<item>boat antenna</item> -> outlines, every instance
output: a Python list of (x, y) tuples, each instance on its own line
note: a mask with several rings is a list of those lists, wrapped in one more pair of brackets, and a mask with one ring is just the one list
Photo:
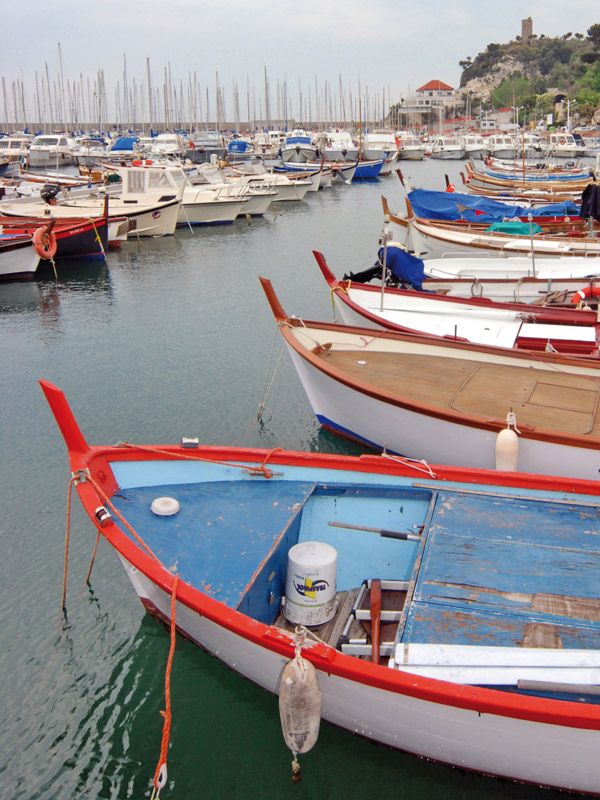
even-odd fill
[(387, 271), (387, 254), (388, 242), (391, 237), (389, 230), (390, 216), (388, 212), (384, 216), (384, 222), (382, 238), (383, 250), (381, 283), (380, 306), (380, 311), (383, 312), (384, 302), (384, 295)]

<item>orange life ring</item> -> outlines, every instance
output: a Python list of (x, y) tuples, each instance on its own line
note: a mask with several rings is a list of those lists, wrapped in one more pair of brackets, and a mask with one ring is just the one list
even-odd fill
[(57, 241), (54, 233), (43, 226), (39, 228), (34, 232), (32, 240), (34, 249), (41, 259), (45, 259), (48, 260), (53, 258), (57, 251)]
[(453, 184), (448, 184), (448, 185), (445, 191), (448, 193), (451, 193), (455, 191), (455, 185)]
[(579, 290), (574, 293), (571, 299), (572, 304), (580, 303), (587, 299), (591, 297), (595, 297), (596, 298), (600, 297), (600, 286), (591, 286), (591, 285)]

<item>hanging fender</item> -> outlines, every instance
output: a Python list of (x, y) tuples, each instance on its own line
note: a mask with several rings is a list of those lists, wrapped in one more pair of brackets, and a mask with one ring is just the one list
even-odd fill
[(55, 234), (52, 231), (49, 226), (44, 226), (37, 229), (34, 233), (32, 239), (33, 247), (40, 258), (48, 260), (54, 258), (57, 251), (57, 242)]
[(578, 304), (591, 297), (598, 298), (600, 297), (600, 286), (591, 286), (591, 285), (579, 290), (574, 293), (571, 299), (571, 304)]

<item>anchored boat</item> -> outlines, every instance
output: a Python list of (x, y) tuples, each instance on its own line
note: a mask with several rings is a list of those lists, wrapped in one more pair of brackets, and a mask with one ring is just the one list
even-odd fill
[(60, 390), (44, 381), (40, 382), (67, 444), (73, 485), (98, 533), (114, 548), (145, 609), (176, 628), (238, 672), (269, 691), (281, 693), (282, 721), (290, 708), (288, 665), (299, 655), (314, 668), (322, 703), (310, 703), (327, 721), (384, 744), (451, 765), (529, 783), (594, 794), (600, 793), (600, 656), (599, 537), (600, 484), (596, 482), (435, 466), (370, 455), (358, 457), (226, 447), (203, 447), (190, 438), (175, 446), (89, 446)]

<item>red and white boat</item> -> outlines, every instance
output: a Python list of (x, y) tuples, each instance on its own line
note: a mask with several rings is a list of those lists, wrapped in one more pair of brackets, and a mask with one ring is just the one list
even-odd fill
[[(338, 280), (330, 270), (322, 253), (313, 251), (320, 269), (330, 289), (335, 308), (345, 325), (372, 326), (387, 330), (453, 338), (481, 344), (525, 350), (560, 352), (573, 355), (599, 357), (600, 331), (596, 312), (589, 307), (577, 309), (577, 304), (582, 303), (586, 292), (600, 295), (600, 287), (585, 287), (581, 294), (576, 293), (570, 308), (559, 305), (536, 306), (525, 303), (494, 302), (482, 297), (461, 297), (427, 290), (428, 284), (439, 286), (439, 282), (426, 280), (422, 291), (385, 286), (362, 283), (352, 279)], [(449, 280), (448, 290), (454, 285)]]
[[(292, 662), (314, 676), (307, 707), (319, 709), (323, 719), (370, 739), (429, 759), (499, 777), (595, 795), (600, 794), (600, 704), (599, 547), (599, 482), (424, 465), (378, 456), (359, 457), (224, 447), (202, 447), (190, 439), (174, 446), (88, 446), (61, 390), (42, 380), (42, 386), (68, 447), (72, 483), (98, 533), (114, 548), (144, 607), (255, 683), (273, 693), (286, 692), (290, 722), (301, 721), (294, 702), (295, 682), (282, 684), (282, 673)], [(296, 742), (320, 723), (307, 713), (298, 728)]]

